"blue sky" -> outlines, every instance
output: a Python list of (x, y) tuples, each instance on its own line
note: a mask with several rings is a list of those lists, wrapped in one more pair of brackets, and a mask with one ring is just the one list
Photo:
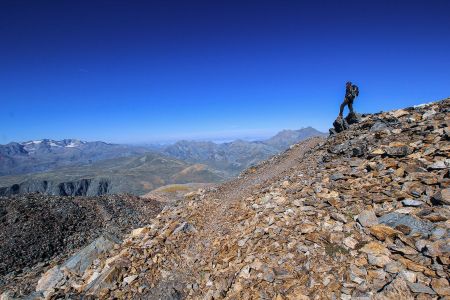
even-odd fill
[(450, 1), (264, 1), (124, 1), (42, 1), (1, 0), (0, 5), (0, 143), (45, 138), (74, 138), (115, 142), (138, 143), (188, 138), (209, 138), (213, 139), (266, 136), (285, 128), (295, 129), (310, 126), (325, 131), (331, 126), (343, 97), (345, 81), (351, 80), (360, 86), (360, 96), (354, 104), (358, 112), (374, 112), (409, 106), (450, 96)]

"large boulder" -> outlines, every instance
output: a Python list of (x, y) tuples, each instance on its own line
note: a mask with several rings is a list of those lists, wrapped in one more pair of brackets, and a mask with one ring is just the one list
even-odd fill
[[(338, 116), (334, 122), (333, 121), (334, 132), (332, 133), (338, 133), (343, 131), (347, 129), (348, 129), (349, 126), (345, 119), (341, 116)], [(331, 130), (330, 131), (331, 133)]]
[(345, 118), (345, 122), (346, 121), (348, 125), (359, 123), (362, 121), (362, 118), (360, 114), (354, 112), (350, 112)]
[(354, 112), (350, 112), (344, 119), (342, 116), (338, 116), (333, 123), (333, 127), (335, 127), (329, 130), (330, 134), (335, 134), (343, 131), (348, 129), (350, 125), (354, 124), (359, 123), (362, 121), (362, 116), (359, 114)]

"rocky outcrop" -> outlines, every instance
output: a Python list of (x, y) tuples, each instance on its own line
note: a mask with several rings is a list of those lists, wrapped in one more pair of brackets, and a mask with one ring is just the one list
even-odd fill
[(311, 140), (296, 145), (286, 152), (242, 173), (237, 179), (213, 189), (191, 193), (189, 197), (164, 210), (148, 225), (127, 236), (121, 245), (103, 254), (82, 275), (70, 274), (49, 296), (132, 299), (339, 299), (444, 299), (449, 296), (449, 228), (450, 209), (446, 202), (450, 180), (450, 99), (433, 104), (367, 116), (341, 133), (334, 134), (326, 140)]
[(12, 186), (0, 188), (0, 196), (8, 196), (21, 194), (34, 193), (36, 192), (49, 195), (62, 196), (99, 196), (108, 194), (110, 183), (108, 179), (102, 178), (95, 178), (93, 179), (82, 179), (74, 181), (63, 182), (59, 182), (48, 180), (30, 180), (17, 184), (13, 184)]
[(349, 126), (346, 120), (346, 119), (339, 115), (333, 123), (333, 129), (330, 129), (330, 134), (335, 134), (343, 131), (349, 128)]
[(336, 134), (348, 129), (350, 125), (360, 123), (362, 120), (362, 115), (359, 114), (354, 112), (350, 112), (344, 119), (342, 116), (338, 116), (334, 122), (333, 123), (333, 128), (329, 130), (330, 134)]

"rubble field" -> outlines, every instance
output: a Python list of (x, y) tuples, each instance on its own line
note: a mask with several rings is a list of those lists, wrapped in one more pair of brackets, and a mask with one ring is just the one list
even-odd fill
[(112, 238), (119, 239), (134, 228), (141, 227), (148, 223), (162, 208), (160, 203), (150, 199), (145, 200), (141, 198), (128, 195), (93, 197), (73, 197), (51, 196), (39, 194), (31, 194), (6, 197), (0, 197), (0, 291), (3, 285), (14, 283), (16, 290), (23, 292), (33, 291), (40, 272), (47, 267), (62, 260), (104, 233), (109, 233)]

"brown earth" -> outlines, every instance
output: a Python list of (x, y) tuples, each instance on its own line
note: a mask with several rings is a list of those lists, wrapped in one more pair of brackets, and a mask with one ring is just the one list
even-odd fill
[(184, 184), (172, 184), (163, 186), (141, 196), (144, 198), (147, 198), (156, 200), (163, 203), (173, 203), (178, 201), (182, 201), (185, 197), (186, 194), (192, 193), (197, 191), (200, 189), (207, 189), (215, 186), (218, 184), (210, 183), (188, 183)]

